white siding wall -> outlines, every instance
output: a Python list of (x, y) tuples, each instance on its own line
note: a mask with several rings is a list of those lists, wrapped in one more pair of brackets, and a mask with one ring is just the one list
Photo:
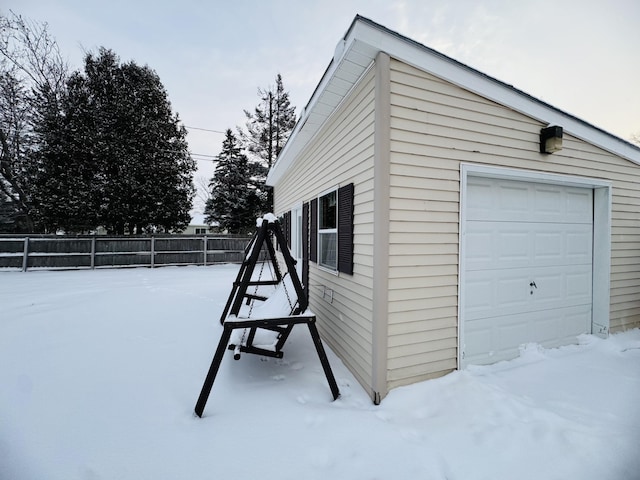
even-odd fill
[[(374, 75), (371, 69), (356, 87), (348, 99), (331, 118), (311, 144), (304, 150), (296, 163), (276, 186), (274, 191), (275, 211), (281, 213), (291, 209), (302, 201), (307, 202), (329, 189), (353, 182), (355, 187), (354, 200), (354, 275), (335, 274), (319, 269), (315, 263), (310, 262), (310, 308), (316, 313), (320, 330), (323, 338), (351, 369), (362, 384), (368, 388), (371, 384), (372, 360), (372, 326), (373, 216)], [(328, 291), (332, 291), (332, 302)]]
[(552, 155), (539, 155), (539, 130), (545, 125), (398, 61), (391, 61), (391, 172), (389, 332), (388, 370), (389, 388), (441, 375), (456, 367), (457, 345), (457, 294), (460, 163), (467, 162), (605, 179), (613, 181), (611, 304), (611, 331), (640, 325), (640, 167), (580, 140), (565, 134), (563, 150)]

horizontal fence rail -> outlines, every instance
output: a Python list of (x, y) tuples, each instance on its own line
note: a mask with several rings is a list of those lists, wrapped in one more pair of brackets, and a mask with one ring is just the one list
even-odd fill
[(205, 265), (223, 263), (239, 263), (243, 261), (245, 248), (251, 238), (243, 236), (219, 235), (205, 235), (117, 236), (119, 237), (93, 235), (89, 236), (21, 235), (0, 235), (0, 269), (26, 270), (31, 269), (53, 269), (137, 267), (151, 267), (185, 265)]

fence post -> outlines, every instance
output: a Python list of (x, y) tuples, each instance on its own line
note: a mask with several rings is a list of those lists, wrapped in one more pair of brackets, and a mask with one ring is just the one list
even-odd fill
[(25, 237), (24, 240), (23, 256), (23, 260), (22, 271), (26, 272), (28, 268), (28, 264), (29, 244), (29, 237)]
[(203, 265), (206, 266), (207, 266), (207, 251), (208, 239), (206, 234), (203, 238), (204, 242), (203, 256), (204, 255), (203, 261)]
[(152, 234), (151, 239), (151, 252), (150, 267), (153, 268), (154, 268), (155, 264), (155, 238)]
[(96, 244), (96, 239), (95, 234), (94, 234), (91, 239), (91, 265), (91, 269), (94, 269), (95, 267)]

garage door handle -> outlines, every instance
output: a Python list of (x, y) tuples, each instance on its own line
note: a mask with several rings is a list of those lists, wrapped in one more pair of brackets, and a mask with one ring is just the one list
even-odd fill
[(530, 283), (530, 287), (535, 288), (537, 289), (537, 285), (536, 285), (535, 281), (533, 281)]

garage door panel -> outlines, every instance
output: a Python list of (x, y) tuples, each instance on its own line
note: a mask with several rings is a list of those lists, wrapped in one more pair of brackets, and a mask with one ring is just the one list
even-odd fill
[(591, 321), (591, 305), (583, 306), (566, 307), (546, 312), (535, 312), (491, 318), (486, 318), (467, 322), (465, 328), (465, 345), (463, 346), (464, 356), (463, 360), (464, 364), (489, 364), (518, 357), (521, 344), (536, 343), (548, 348), (552, 348), (576, 342), (577, 336), (590, 329)]
[(545, 231), (540, 231), (533, 234), (534, 236), (533, 240), (534, 246), (533, 257), (534, 261), (559, 262), (563, 262), (563, 257), (565, 237), (562, 232), (555, 230), (548, 229)]
[(592, 224), (592, 213), (593, 195), (591, 189), (578, 188), (574, 188), (557, 185), (547, 185), (541, 184), (532, 186), (534, 199), (534, 202), (530, 218), (535, 221), (565, 223), (577, 223)]
[(529, 275), (532, 279), (529, 284), (529, 294), (532, 299), (533, 309), (551, 308), (554, 304), (559, 303), (564, 301), (566, 297), (566, 274), (560, 271), (556, 268), (550, 268), (536, 274)]
[(502, 183), (494, 183), (492, 188), (497, 189), (497, 194), (495, 198), (497, 199), (497, 206), (491, 211), (494, 215), (496, 211), (500, 211), (500, 218), (512, 218), (516, 219), (528, 216), (530, 205), (530, 197), (532, 192), (529, 187), (521, 182)]
[(564, 199), (563, 190), (553, 185), (540, 185), (536, 186), (529, 184), (533, 195), (533, 201), (531, 214), (536, 216), (539, 221), (542, 218), (547, 221), (551, 221), (559, 219), (564, 216), (564, 210), (563, 205)]
[(502, 315), (519, 312), (523, 310), (532, 308), (527, 279), (528, 275), (515, 271), (509, 276), (499, 275), (494, 272), (487, 272), (488, 274), (473, 271), (468, 277), (467, 286), (466, 319), (471, 320), (487, 317), (493, 314)]
[[(468, 220), (475, 220), (486, 221), (511, 218), (516, 219), (526, 217), (529, 210), (528, 189), (518, 188), (517, 181), (514, 188), (503, 188), (491, 179), (483, 178), (477, 178), (467, 184), (468, 197), (474, 200), (468, 204), (467, 213)], [(500, 211), (500, 216), (496, 217), (496, 211)]]
[(498, 264), (503, 268), (525, 267), (529, 265), (531, 255), (528, 229), (512, 226), (507, 230), (500, 230), (501, 225), (494, 222), (474, 222), (469, 224), (466, 233), (467, 250), (466, 265), (466, 270), (480, 270), (494, 267)]
[(592, 277), (593, 277), (591, 268), (586, 268), (582, 270), (578, 269), (566, 273), (566, 278), (565, 282), (566, 288), (566, 299), (574, 303), (591, 303), (593, 292), (592, 293), (593, 282)]
[(530, 254), (529, 235), (528, 229), (524, 228), (515, 228), (510, 231), (494, 231), (493, 240), (494, 242), (492, 248), (496, 252), (495, 259), (499, 263), (507, 265), (524, 265), (528, 264)]
[(474, 266), (476, 268), (480, 268), (484, 265), (491, 265), (494, 254), (492, 246), (493, 238), (493, 231), (488, 227), (482, 228), (482, 226), (478, 224), (474, 226), (474, 230), (466, 232), (467, 245), (466, 249), (467, 267)]
[(466, 272), (465, 306), (465, 316), (467, 320), (493, 316), (506, 315), (571, 306), (591, 304), (592, 290), (591, 265), (578, 265), (559, 270), (554, 267), (538, 267), (534, 268), (505, 270), (500, 269)]
[(466, 345), (462, 346), (463, 357), (461, 358), (463, 366), (470, 364), (489, 364), (495, 361), (493, 358), (494, 353), (492, 339), (492, 330), (489, 328), (483, 328), (480, 324), (477, 329), (474, 324), (470, 324), (465, 327), (465, 337)]
[(505, 221), (521, 221), (525, 218), (529, 221), (540, 222), (585, 223), (590, 224), (592, 220), (592, 210), (593, 194), (591, 189), (586, 189), (547, 184), (539, 184), (517, 181), (510, 181), (487, 178), (469, 178), (467, 185), (467, 195), (473, 200), (468, 202), (466, 211), (467, 219), (472, 220), (490, 221), (494, 220)]
[(515, 309), (521, 310), (531, 308), (531, 300), (528, 291), (526, 287), (527, 283), (526, 276), (514, 270), (513, 274), (498, 276), (494, 276), (494, 285), (495, 308), (504, 310)]
[(570, 265), (591, 263), (592, 239), (592, 225), (578, 224), (563, 225), (543, 223), (534, 223), (476, 222), (467, 222), (465, 234), (466, 247), (465, 269), (470, 271), (495, 268), (502, 269), (525, 267), (537, 265)]
[(545, 268), (531, 274), (535, 287), (531, 287), (533, 302), (533, 310), (538, 309), (544, 309), (557, 308), (563, 305), (582, 305), (591, 304), (592, 292), (592, 278), (591, 265), (585, 266), (571, 266), (560, 272), (555, 269), (547, 269), (552, 272), (544, 272)]
[(495, 302), (493, 298), (494, 294), (494, 287), (492, 281), (485, 276), (473, 275), (469, 275), (466, 282), (467, 287), (466, 292), (465, 310), (468, 318), (475, 316), (482, 316), (482, 312), (490, 312)]
[(579, 221), (585, 223), (591, 223), (593, 218), (593, 190), (582, 188), (572, 188), (566, 190), (566, 196), (565, 200), (566, 204), (566, 210), (568, 217), (574, 221)]
[(578, 263), (584, 264), (592, 262), (593, 234), (591, 225), (578, 227), (575, 226), (567, 230), (565, 235), (566, 253), (567, 262), (571, 264)]
[(466, 344), (463, 349), (464, 353), (464, 361), (468, 364), (488, 364), (513, 358), (518, 355), (519, 345), (529, 343), (529, 329), (524, 317), (505, 316), (492, 319), (482, 319), (467, 323), (465, 335)]

